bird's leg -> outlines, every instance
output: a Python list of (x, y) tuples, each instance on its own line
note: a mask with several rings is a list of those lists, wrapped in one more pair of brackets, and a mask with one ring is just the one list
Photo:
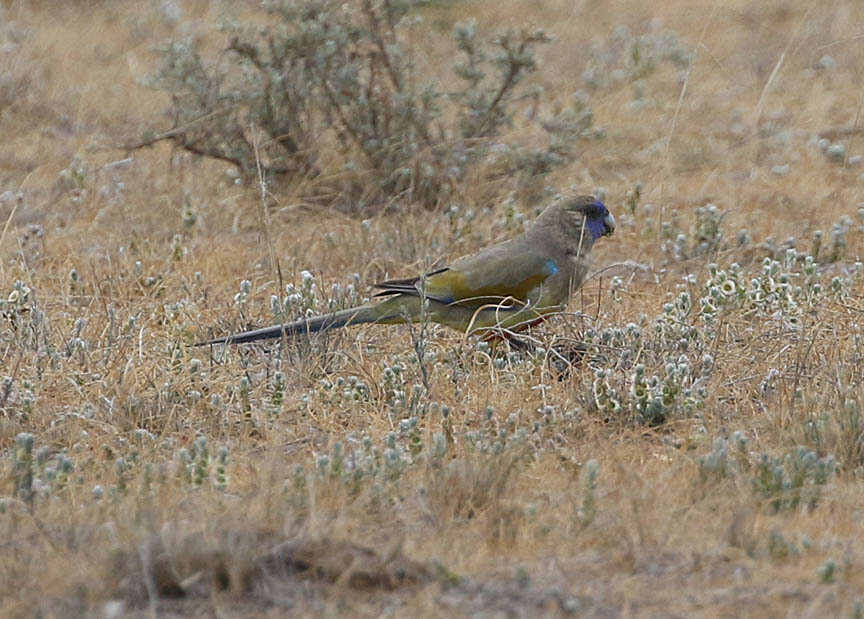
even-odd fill
[(536, 346), (528, 339), (520, 337), (519, 333), (529, 330), (545, 321), (545, 317), (541, 316), (534, 320), (520, 325), (512, 329), (496, 328), (490, 328), (482, 338), (482, 341), (487, 342), (493, 345), (497, 342), (507, 341), (512, 346), (519, 350), (529, 350), (533, 351)]
[(549, 364), (556, 373), (559, 381), (568, 378), (572, 370), (577, 367), (583, 365), (587, 348), (584, 344), (580, 343), (574, 344), (553, 344), (550, 348), (548, 354), (548, 360)]
[[(554, 344), (548, 348), (546, 353), (549, 364), (555, 370), (559, 380), (566, 379), (573, 368), (584, 363), (588, 347), (583, 342), (569, 342)], [(494, 349), (497, 344), (506, 341), (512, 350), (522, 351), (534, 355), (540, 346), (538, 342), (532, 338), (510, 330), (499, 330), (492, 331), (483, 337), (483, 341), (489, 342)], [(524, 327), (525, 331), (531, 326), (543, 321), (540, 319)]]
[(565, 361), (571, 366), (580, 365), (585, 361), (588, 348), (584, 342), (570, 342), (566, 343), (553, 345), (557, 357)]

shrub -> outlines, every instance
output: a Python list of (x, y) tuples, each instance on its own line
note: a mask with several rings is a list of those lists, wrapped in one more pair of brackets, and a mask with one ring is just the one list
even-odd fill
[[(270, 2), (265, 5), (273, 18), (266, 25), (227, 25), (230, 40), (218, 62), (207, 67), (192, 42), (174, 42), (164, 50), (162, 66), (147, 84), (171, 94), (171, 129), (145, 138), (137, 147), (168, 138), (187, 151), (229, 161), (247, 174), (261, 167), (268, 173), (297, 176), (322, 174), (325, 179), (339, 178), (342, 197), (362, 204), (385, 198), (405, 199), (438, 206), (483, 158), (503, 130), (511, 124), (517, 102), (527, 99), (538, 101), (540, 93), (525, 86), (525, 77), (536, 69), (535, 49), (551, 39), (540, 30), (507, 30), (485, 44), (478, 39), (476, 21), (468, 20), (453, 27), (459, 59), (453, 66), (457, 86), (445, 92), (408, 35), (411, 24), (421, 18), (411, 15), (423, 0), (361, 0), (352, 4), (327, 0), (301, 0), (297, 2)], [(540, 123), (550, 137), (542, 148), (496, 143), (490, 173), (543, 175), (572, 156), (571, 144), (591, 127), (594, 118), (583, 96), (574, 96), (571, 106)], [(321, 156), (333, 148), (342, 154), (338, 163)]]

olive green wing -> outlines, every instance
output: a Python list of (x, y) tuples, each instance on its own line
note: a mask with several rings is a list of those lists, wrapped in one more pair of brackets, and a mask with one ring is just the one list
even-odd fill
[(508, 299), (524, 303), (528, 301), (532, 291), (542, 285), (545, 280), (559, 271), (559, 265), (548, 255), (524, 244), (504, 243), (474, 255), (459, 259), (452, 265), (426, 274), (422, 279), (418, 277), (383, 282), (375, 286), (383, 290), (377, 296), (399, 294), (420, 295), (422, 288), (426, 297), (447, 304), (457, 304), (478, 307)]

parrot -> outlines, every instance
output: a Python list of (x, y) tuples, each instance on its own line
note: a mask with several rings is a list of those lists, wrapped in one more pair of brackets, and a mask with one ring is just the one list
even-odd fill
[(594, 243), (602, 237), (611, 236), (615, 229), (615, 218), (600, 199), (590, 195), (561, 196), (542, 211), (523, 234), (456, 260), (452, 264), (415, 277), (384, 281), (373, 286), (379, 290), (370, 303), (322, 315), (202, 341), (195, 345), (238, 344), (318, 332), (367, 323), (386, 324), (427, 321), (443, 325), (465, 334), (491, 336), (517, 332), (540, 322), (550, 315), (564, 310), (572, 294), (582, 286), (588, 273)]

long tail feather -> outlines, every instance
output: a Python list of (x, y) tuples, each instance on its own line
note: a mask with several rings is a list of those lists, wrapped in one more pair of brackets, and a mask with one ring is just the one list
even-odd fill
[(196, 343), (195, 346), (203, 346), (219, 344), (242, 344), (263, 340), (280, 338), (283, 333), (287, 336), (293, 336), (335, 329), (351, 325), (387, 321), (399, 321), (401, 316), (401, 310), (396, 303), (389, 302), (370, 304), (347, 309), (324, 315), (226, 336)]

